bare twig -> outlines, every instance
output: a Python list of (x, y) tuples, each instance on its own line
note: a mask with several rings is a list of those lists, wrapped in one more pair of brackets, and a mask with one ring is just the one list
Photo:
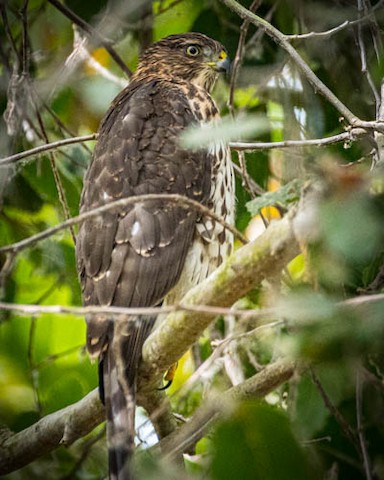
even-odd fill
[(131, 77), (132, 73), (131, 71), (124, 62), (111, 45), (111, 42), (103, 37), (95, 28), (90, 25), (77, 15), (65, 5), (61, 3), (57, 0), (48, 0), (52, 5), (60, 11), (75, 24), (79, 26), (83, 30), (97, 40), (107, 51), (116, 63), (128, 77)]
[(315, 38), (326, 39), (339, 32), (353, 26), (363, 23), (368, 20), (372, 18), (373, 12), (383, 6), (384, 0), (380, 0), (372, 7), (369, 13), (357, 19), (353, 20), (345, 20), (343, 23), (328, 30), (320, 32), (310, 32), (303, 34), (295, 34), (285, 35), (286, 39), (290, 41), (295, 40), (301, 40)]
[(76, 143), (80, 143), (84, 142), (97, 140), (98, 136), (98, 133), (91, 134), (77, 137), (69, 138), (38, 146), (28, 150), (0, 159), (0, 167), (11, 164), (32, 156), (51, 150)]
[(97, 306), (77, 307), (57, 305), (21, 304), (0, 302), (0, 310), (7, 311), (13, 311), (23, 315), (37, 315), (50, 314), (84, 316), (87, 315), (98, 315), (103, 314), (111, 317), (126, 316), (142, 316), (165, 314), (180, 311), (186, 311), (198, 313), (203, 313), (211, 315), (234, 315), (239, 317), (264, 318), (276, 314), (277, 309), (238, 310), (231, 308), (218, 307), (207, 305), (196, 305), (180, 304), (172, 306), (148, 307), (117, 307)]
[[(249, 176), (247, 184), (243, 186), (245, 189), (250, 188), (250, 190), (246, 190), (251, 194), (252, 197), (259, 195), (263, 195), (266, 191), (259, 185), (254, 181), (254, 179)], [(243, 178), (243, 174), (242, 170), (239, 165), (233, 163), (233, 166), (235, 173), (239, 175), (242, 180)]]
[(88, 457), (91, 452), (92, 447), (104, 437), (106, 431), (106, 427), (103, 427), (98, 434), (91, 438), (86, 441), (83, 446), (81, 455), (75, 463), (69, 473), (64, 476), (59, 479), (61, 480), (73, 480), (76, 476), (77, 471), (85, 461)]
[[(229, 145), (231, 149), (241, 151), (249, 151), (271, 149), (289, 148), (296, 147), (323, 146), (336, 143), (345, 142), (353, 142), (359, 137), (367, 135), (367, 131), (362, 128), (352, 128), (347, 131), (333, 136), (316, 139), (300, 140), (290, 140), (275, 142), (230, 142)], [(378, 122), (373, 122), (371, 123), (375, 124)]]
[(356, 433), (351, 427), (341, 413), (332, 402), (331, 400), (325, 391), (320, 380), (311, 367), (310, 371), (311, 377), (313, 382), (316, 386), (322, 398), (325, 405), (331, 414), (335, 419), (340, 426), (342, 431), (344, 434), (360, 454), (360, 451), (358, 445)]
[[(316, 75), (296, 50), (286, 38), (286, 36), (264, 19), (251, 12), (234, 0), (220, 0), (243, 19), (249, 19), (250, 22), (261, 28), (280, 46), (285, 50), (296, 64), (299, 69), (313, 86), (317, 92), (321, 93), (341, 114), (352, 126), (365, 128), (364, 123), (353, 113), (347, 107)], [(382, 129), (384, 125), (380, 125)]]
[(229, 231), (244, 244), (248, 242), (246, 238), (235, 228), (213, 212), (208, 208), (196, 201), (184, 196), (176, 194), (149, 194), (145, 195), (132, 196), (115, 201), (94, 209), (88, 211), (63, 222), (57, 226), (44, 230), (44, 231), (8, 246), (1, 247), (0, 252), (4, 253), (11, 252), (13, 253), (18, 252), (32, 245), (76, 224), (81, 223), (90, 218), (98, 216), (110, 211), (120, 211), (126, 207), (137, 203), (155, 200), (162, 200), (165, 202), (176, 203), (183, 208), (192, 208), (216, 221)]
[[(359, 47), (360, 53), (361, 66), (361, 70), (364, 76), (365, 76), (374, 96), (376, 105), (376, 118), (377, 118), (380, 105), (380, 96), (378, 91), (375, 85), (370, 72), (367, 65), (366, 51), (365, 42), (363, 36), (362, 26), (359, 22), (357, 29), (357, 42)], [(358, 6), (358, 12), (361, 17), (365, 8), (363, 0), (357, 0)]]
[(115, 75), (109, 70), (99, 63), (89, 52), (86, 47), (87, 39), (81, 35), (80, 29), (78, 29), (76, 25), (73, 26), (74, 34), (74, 38), (73, 43), (74, 47), (73, 51), (67, 60), (67, 64), (76, 57), (83, 61), (100, 75), (110, 81), (122, 88), (126, 87), (128, 83), (126, 79), (119, 77)]
[[(250, 309), (237, 309), (201, 304), (189, 304), (182, 302), (176, 305), (171, 306), (151, 307), (118, 307), (98, 306), (76, 307), (72, 306), (54, 305), (24, 304), (0, 302), (0, 310), (7, 311), (13, 311), (25, 316), (49, 314), (82, 316), (89, 315), (97, 315), (104, 314), (112, 317), (119, 316), (153, 315), (166, 314), (181, 311), (199, 313), (203, 313), (211, 315), (230, 315), (245, 318), (266, 318), (283, 314), (278, 308)], [(379, 294), (371, 295), (363, 295), (351, 298), (335, 304), (340, 307), (356, 307), (363, 306), (373, 303), (384, 301), (384, 294)]]
[[(352, 128), (347, 131), (330, 137), (316, 139), (302, 140), (289, 140), (277, 142), (229, 142), (230, 149), (241, 151), (242, 150), (249, 151), (270, 149), (311, 146), (322, 146), (342, 142), (353, 142), (358, 138), (367, 135), (366, 129), (358, 128)], [(47, 151), (73, 144), (97, 140), (99, 133), (92, 134), (60, 140), (46, 144), (0, 159), (0, 167), (15, 163), (29, 157), (40, 154)], [(375, 130), (377, 122), (366, 122)]]
[[(63, 184), (57, 167), (54, 152), (50, 152), (48, 155), (49, 160), (57, 191), (59, 200), (66, 220), (69, 220), (71, 216)], [(48, 136), (44, 125), (43, 120), (36, 102), (34, 97), (32, 100), (34, 104), (35, 108), (35, 112), (38, 123), (40, 127), (41, 133), (47, 145), (49, 142)], [(76, 244), (76, 238), (73, 226), (69, 227), (70, 232), (74, 245)]]
[[(198, 382), (200, 382), (207, 377), (207, 373), (217, 361), (222, 353), (228, 346), (232, 342), (234, 342), (246, 337), (252, 337), (265, 330), (282, 326), (285, 322), (280, 320), (260, 325), (249, 331), (231, 335), (220, 341), (217, 345), (213, 352), (183, 384), (179, 390), (175, 393), (179, 398), (184, 395)], [(233, 309), (228, 309), (228, 315), (232, 314), (237, 316), (237, 311)], [(263, 319), (264, 319), (272, 313), (268, 310), (265, 310), (266, 315), (262, 315)], [(258, 311), (261, 313), (262, 310)]]
[[(232, 116), (234, 116), (234, 94), (236, 82), (238, 74), (239, 68), (243, 59), (244, 53), (244, 47), (247, 34), (250, 23), (250, 19), (244, 19), (244, 20), (240, 28), (240, 34), (237, 48), (234, 61), (233, 60), (231, 71), (230, 89), (229, 94), (228, 105)], [(249, 7), (250, 12), (255, 12), (260, 4), (260, 0), (254, 0)]]
[(363, 380), (361, 371), (358, 369), (356, 376), (356, 409), (357, 429), (357, 433), (364, 464), (364, 468), (366, 480), (372, 480), (372, 472), (370, 459), (368, 453), (367, 445), (365, 439), (363, 423), (362, 418), (362, 412), (363, 390)]

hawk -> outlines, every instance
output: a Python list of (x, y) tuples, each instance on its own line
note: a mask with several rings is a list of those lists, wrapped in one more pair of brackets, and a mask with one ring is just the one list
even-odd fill
[[(138, 202), (119, 211), (112, 211), (86, 220), (80, 226), (76, 246), (77, 262), (84, 305), (144, 307), (175, 303), (193, 286), (205, 279), (232, 250), (233, 237), (223, 226), (193, 209), (160, 198), (160, 194), (179, 194), (204, 204), (229, 223), (234, 221), (234, 179), (229, 149), (221, 141), (197, 150), (185, 149), (180, 141), (180, 135), (189, 127), (217, 121), (219, 113), (210, 93), (219, 72), (227, 72), (230, 64), (225, 48), (222, 44), (200, 33), (187, 33), (167, 37), (150, 46), (143, 54), (129, 85), (116, 97), (101, 123), (98, 142), (85, 178), (80, 207), (82, 213), (116, 200), (136, 195), (159, 194), (159, 199)], [(99, 357), (99, 377), (101, 397), (106, 405), (110, 479), (131, 479), (129, 461), (134, 445), (134, 417), (136, 378), (142, 347), (154, 323), (154, 318), (130, 318), (122, 322), (99, 315), (87, 318), (87, 347), (91, 357)]]

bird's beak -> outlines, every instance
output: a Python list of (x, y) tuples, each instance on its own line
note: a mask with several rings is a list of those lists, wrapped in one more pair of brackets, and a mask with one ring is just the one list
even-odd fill
[(209, 62), (208, 65), (212, 67), (215, 71), (229, 73), (231, 64), (230, 60), (227, 54), (223, 49), (219, 54), (219, 60), (214, 62)]

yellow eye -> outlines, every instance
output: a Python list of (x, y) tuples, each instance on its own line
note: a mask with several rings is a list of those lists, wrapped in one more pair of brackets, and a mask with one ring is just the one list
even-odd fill
[(191, 45), (187, 47), (186, 52), (189, 56), (197, 57), (200, 53), (200, 48), (194, 45)]

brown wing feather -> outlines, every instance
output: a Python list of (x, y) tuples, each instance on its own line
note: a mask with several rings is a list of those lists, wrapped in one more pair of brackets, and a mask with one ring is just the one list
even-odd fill
[[(210, 158), (206, 151), (194, 152), (182, 149), (179, 143), (179, 134), (188, 126), (197, 121), (186, 97), (179, 87), (167, 81), (154, 81), (138, 85), (132, 84), (118, 96), (102, 123), (99, 139), (85, 182), (81, 203), (81, 212), (85, 211), (127, 196), (153, 193), (178, 193), (203, 202), (208, 198), (210, 185)], [(180, 275), (194, 233), (197, 213), (163, 201), (150, 201), (128, 207), (120, 214), (110, 213), (87, 220), (80, 226), (77, 244), (78, 265), (85, 305), (148, 306), (157, 304), (176, 283)], [(88, 323), (88, 337), (94, 341), (101, 335), (99, 322), (95, 321), (94, 333), (91, 319)], [(100, 354), (102, 343), (92, 347), (89, 342), (91, 353)]]

